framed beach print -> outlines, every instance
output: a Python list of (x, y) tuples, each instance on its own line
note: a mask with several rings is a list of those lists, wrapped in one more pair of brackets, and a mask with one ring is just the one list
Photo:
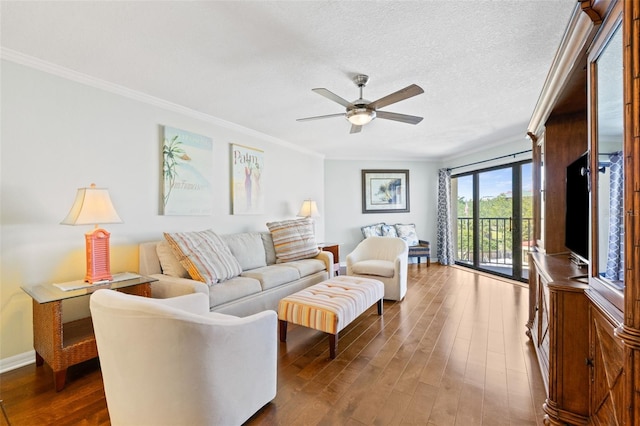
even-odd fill
[(231, 144), (231, 160), (232, 186), (231, 190), (232, 202), (232, 214), (236, 215), (245, 214), (262, 214), (264, 211), (263, 174), (264, 170), (264, 152), (254, 148), (236, 144)]
[(162, 214), (167, 215), (211, 215), (213, 210), (213, 190), (212, 186), (213, 166), (213, 154), (211, 138), (175, 128), (164, 126), (163, 159), (163, 205)]
[(362, 170), (362, 213), (388, 213), (409, 212), (409, 170)]

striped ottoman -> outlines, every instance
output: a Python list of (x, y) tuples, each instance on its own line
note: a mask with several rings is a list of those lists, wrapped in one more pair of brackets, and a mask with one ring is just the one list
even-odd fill
[(335, 359), (339, 332), (372, 305), (377, 302), (378, 315), (382, 315), (383, 306), (384, 286), (382, 282), (374, 279), (348, 276), (338, 276), (309, 287), (280, 300), (278, 308), (278, 315), (280, 327), (280, 341), (286, 342), (287, 325), (289, 322), (321, 331), (330, 334), (330, 357)]

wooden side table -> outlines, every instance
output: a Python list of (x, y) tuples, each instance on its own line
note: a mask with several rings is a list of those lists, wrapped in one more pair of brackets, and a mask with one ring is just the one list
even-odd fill
[(332, 252), (334, 261), (333, 270), (335, 275), (339, 275), (340, 270), (339, 247), (339, 243), (320, 243), (319, 248), (324, 251)]
[[(45, 362), (52, 368), (54, 375), (54, 384), (57, 392), (65, 387), (66, 373), (68, 367), (98, 356), (91, 317), (84, 318), (66, 323), (62, 323), (62, 300), (88, 295), (99, 289), (110, 289), (146, 297), (151, 297), (151, 290), (150, 283), (156, 279), (135, 274), (125, 273), (114, 275), (113, 281), (99, 284), (89, 284), (82, 281), (69, 282), (56, 285), (51, 283), (21, 288), (33, 298), (33, 323), (34, 347), (36, 354), (36, 365), (41, 366)], [(78, 289), (63, 291), (59, 286)]]

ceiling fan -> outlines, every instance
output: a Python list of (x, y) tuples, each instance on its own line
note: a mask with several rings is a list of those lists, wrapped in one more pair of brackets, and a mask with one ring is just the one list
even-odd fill
[(357, 100), (350, 102), (324, 88), (316, 88), (311, 90), (325, 97), (346, 107), (346, 112), (341, 113), (318, 116), (297, 119), (296, 121), (306, 121), (343, 116), (352, 124), (350, 133), (357, 133), (362, 130), (362, 126), (377, 118), (392, 120), (417, 125), (423, 118), (421, 117), (384, 111), (379, 111), (378, 109), (423, 93), (423, 89), (417, 85), (413, 84), (379, 99), (375, 101), (371, 102), (363, 98), (363, 87), (367, 85), (369, 78), (367, 75), (359, 74), (353, 78), (354, 83), (360, 88), (360, 96)]

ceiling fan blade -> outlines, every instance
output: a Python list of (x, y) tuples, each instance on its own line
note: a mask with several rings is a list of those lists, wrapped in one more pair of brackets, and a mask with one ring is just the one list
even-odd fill
[(309, 117), (296, 119), (296, 121), (310, 121), (320, 119), (336, 117), (343, 117), (347, 114), (343, 113), (335, 113), (337, 114), (333, 114), (318, 116)]
[(396, 113), (384, 111), (376, 111), (376, 117), (379, 118), (397, 121), (410, 124), (417, 124), (423, 120), (423, 117), (414, 116), (410, 115)]
[(388, 105), (401, 101), (420, 94), (424, 93), (424, 90), (420, 87), (414, 84), (412, 85), (372, 102), (368, 104), (368, 107), (375, 109), (381, 108)]
[(359, 125), (352, 125), (351, 127), (350, 134), (357, 133), (359, 133), (361, 131), (363, 126)]
[(325, 97), (346, 107), (350, 105), (350, 102), (339, 96), (328, 90), (324, 88), (314, 88), (313, 91)]

